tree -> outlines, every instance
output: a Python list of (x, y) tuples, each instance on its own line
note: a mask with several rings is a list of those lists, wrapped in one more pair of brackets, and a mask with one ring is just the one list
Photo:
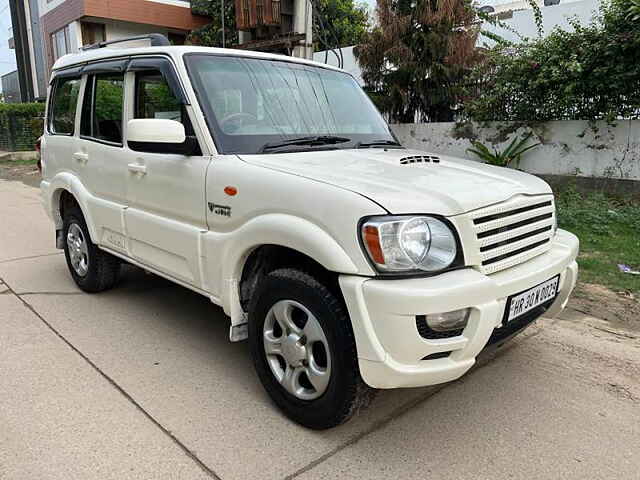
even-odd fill
[(370, 32), (355, 52), (368, 90), (380, 109), (389, 115), (392, 121), (406, 122), (423, 121), (452, 121), (459, 106), (463, 90), (463, 82), (473, 66), (480, 61), (481, 55), (475, 44), (481, 29), (477, 12), (470, 0), (378, 0), (377, 7), (379, 25)]
[(191, 0), (191, 9), (195, 14), (211, 17), (211, 23), (204, 26), (191, 32), (189, 36), (189, 41), (193, 44), (212, 47), (223, 47), (222, 36), (222, 1), (224, 1), (225, 45), (227, 47), (238, 43), (238, 35), (235, 20), (235, 4), (234, 0)]
[(314, 0), (313, 4), (314, 12), (314, 41), (316, 45), (316, 50), (325, 50), (331, 48), (340, 48), (359, 44), (364, 40), (369, 26), (369, 14), (366, 4), (357, 4), (352, 0)]
[(638, 0), (613, 0), (602, 4), (600, 11), (589, 24), (585, 25), (574, 19), (571, 31), (556, 29), (546, 37), (506, 47), (499, 45), (487, 53), (487, 62), (476, 69), (475, 73), (478, 83), (486, 86), (467, 99), (465, 108), (468, 116), (475, 120), (484, 121), (499, 120), (540, 122), (565, 119), (613, 121), (618, 118), (640, 118), (640, 16), (636, 17), (634, 7)]

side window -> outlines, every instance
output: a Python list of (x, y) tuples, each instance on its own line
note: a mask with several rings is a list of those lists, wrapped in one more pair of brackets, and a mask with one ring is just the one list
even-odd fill
[(136, 89), (135, 118), (140, 119), (150, 118), (175, 120), (184, 123), (184, 114), (181, 103), (175, 96), (164, 79), (160, 72), (148, 72), (136, 74)]
[[(203, 155), (195, 137), (195, 133), (187, 112), (183, 104), (175, 95), (163, 76), (159, 71), (136, 72), (135, 79), (135, 92), (134, 119), (167, 119), (177, 121), (184, 125), (187, 141), (184, 146), (188, 149), (193, 146), (189, 151), (188, 155)], [(164, 153), (165, 149), (159, 146), (132, 147), (130, 143), (131, 148), (138, 151), (146, 151), (150, 153)]]
[(99, 140), (121, 145), (122, 141), (123, 102), (124, 88), (124, 76), (120, 74), (108, 74), (104, 75), (88, 76), (83, 103), (81, 126), (81, 135)]
[(65, 135), (73, 135), (78, 97), (80, 86), (80, 78), (65, 78), (57, 80), (53, 90), (50, 115), (50, 132), (54, 134)]

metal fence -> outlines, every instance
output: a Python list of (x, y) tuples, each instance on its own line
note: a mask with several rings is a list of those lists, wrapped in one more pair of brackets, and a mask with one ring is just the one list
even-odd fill
[(34, 146), (38, 137), (42, 135), (43, 127), (43, 121), (42, 117), (38, 115), (34, 116), (33, 112), (0, 112), (0, 150), (13, 152), (14, 151), (29, 151), (34, 150)]

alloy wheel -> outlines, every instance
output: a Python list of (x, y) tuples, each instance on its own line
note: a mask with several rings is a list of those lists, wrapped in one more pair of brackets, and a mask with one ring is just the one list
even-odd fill
[(88, 245), (82, 230), (78, 224), (72, 223), (68, 229), (66, 240), (71, 264), (73, 269), (79, 276), (83, 277), (87, 274), (89, 267), (89, 262)]
[(267, 361), (272, 373), (283, 388), (292, 395), (301, 400), (313, 400), (319, 397), (326, 391), (331, 374), (331, 356), (327, 339), (321, 325), (315, 316), (305, 307), (301, 304), (292, 300), (280, 300), (271, 307), (267, 314), (263, 329), (263, 343)]

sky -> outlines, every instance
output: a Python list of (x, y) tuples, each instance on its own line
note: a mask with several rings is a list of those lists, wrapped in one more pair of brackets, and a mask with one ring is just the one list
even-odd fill
[(11, 18), (9, 8), (9, 0), (0, 0), (0, 76), (12, 71), (16, 69), (16, 66), (14, 50), (9, 49), (8, 44), (8, 39), (10, 36), (9, 28), (11, 27)]

